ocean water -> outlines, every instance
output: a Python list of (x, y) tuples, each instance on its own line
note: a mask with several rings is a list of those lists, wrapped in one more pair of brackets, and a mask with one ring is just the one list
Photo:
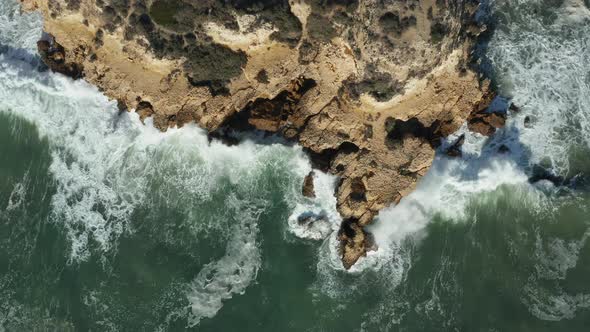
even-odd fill
[[(160, 133), (149, 124), (143, 126), (135, 113), (119, 114), (114, 103), (89, 84), (41, 70), (34, 45), (42, 34), (42, 21), (36, 14), (20, 14), (16, 0), (0, 0), (0, 331), (540, 331), (587, 331), (590, 324), (590, 231), (588, 179), (590, 168), (590, 12), (581, 0), (497, 0), (489, 3), (489, 13), (497, 26), (485, 52), (494, 81), (503, 97), (513, 100), (522, 110), (510, 115), (507, 126), (490, 139), (459, 130), (467, 135), (462, 159), (449, 159), (441, 153), (416, 190), (397, 206), (382, 211), (370, 229), (380, 247), (346, 272), (338, 260), (336, 234), (340, 220), (335, 208), (335, 177), (315, 171), (317, 199), (301, 197), (301, 183), (312, 166), (301, 149), (275, 139), (246, 138), (238, 145), (229, 147), (209, 138), (195, 125)], [(532, 184), (527, 180), (541, 169), (564, 178), (564, 186), (542, 181)], [(325, 215), (325, 221), (310, 227), (299, 225), (296, 218), (302, 214)], [(502, 144), (510, 149), (508, 153), (498, 151)]]

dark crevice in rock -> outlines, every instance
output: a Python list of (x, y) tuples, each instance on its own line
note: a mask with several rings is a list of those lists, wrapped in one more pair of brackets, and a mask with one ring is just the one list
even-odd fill
[(387, 133), (386, 142), (387, 146), (393, 149), (407, 137), (414, 137), (423, 139), (436, 149), (440, 144), (440, 139), (442, 136), (440, 132), (440, 121), (438, 120), (434, 121), (431, 125), (426, 126), (416, 118), (411, 118), (406, 121), (389, 117), (386, 121), (385, 125)]
[(402, 34), (406, 30), (411, 27), (417, 25), (417, 21), (415, 16), (400, 17), (398, 12), (387, 12), (379, 18), (379, 24), (384, 33), (390, 33), (394, 34), (398, 36)]
[(153, 107), (150, 102), (146, 101), (141, 101), (137, 104), (136, 108), (136, 112), (139, 116), (142, 123), (143, 123), (146, 118), (153, 116), (154, 112), (154, 111)]
[(77, 63), (67, 61), (66, 54), (64, 47), (57, 42), (52, 36), (49, 40), (41, 40), (37, 42), (37, 48), (43, 62), (53, 71), (65, 75), (74, 79), (78, 79), (84, 77), (84, 70), (83, 66)]
[(251, 102), (242, 110), (227, 118), (225, 122), (221, 125), (221, 128), (231, 128), (238, 131), (247, 131), (258, 130), (266, 132), (283, 134), (288, 139), (294, 139), (302, 128), (293, 128), (288, 121), (290, 115), (295, 112), (299, 101), (306, 93), (316, 86), (316, 82), (314, 80), (301, 77), (293, 82), (290, 89), (282, 91), (275, 97), (271, 99), (261, 98), (255, 100)]
[(350, 198), (355, 201), (366, 201), (366, 191), (367, 191), (366, 187), (361, 178), (353, 178), (351, 182), (351, 191)]
[[(304, 149), (310, 157), (313, 167), (320, 170), (324, 172), (329, 172), (332, 168), (333, 162), (339, 154), (348, 154), (355, 153), (359, 151), (359, 147), (351, 142), (345, 141), (340, 144), (337, 148), (329, 148), (325, 149), (320, 152), (316, 152), (312, 150), (308, 149)], [(336, 167), (337, 172), (339, 167)], [(341, 169), (343, 170), (343, 166)]]

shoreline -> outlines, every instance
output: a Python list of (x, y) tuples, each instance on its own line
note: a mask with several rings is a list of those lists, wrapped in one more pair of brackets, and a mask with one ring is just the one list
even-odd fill
[[(180, 59), (157, 59), (143, 35), (129, 41), (123, 32), (133, 14), (129, 14), (115, 29), (108, 30), (101, 18), (101, 9), (82, 1), (78, 9), (51, 8), (46, 1), (24, 0), (22, 8), (40, 10), (45, 18), (45, 31), (56, 39), (38, 44), (44, 62), (53, 70), (74, 78), (82, 77), (119, 103), (120, 109), (135, 109), (142, 120), (151, 116), (155, 127), (161, 130), (194, 122), (214, 136), (223, 138), (227, 130), (259, 131), (280, 136), (303, 147), (315, 167), (341, 177), (335, 194), (343, 221), (339, 235), (344, 266), (348, 269), (373, 246), (369, 234), (363, 230), (383, 208), (397, 203), (412, 190), (431, 165), (440, 139), (453, 133), (467, 121), (471, 130), (490, 135), (504, 123), (505, 116), (485, 113), (495, 94), (489, 83), (470, 67), (473, 48), (487, 28), (474, 22), (478, 7), (461, 7), (467, 2), (436, 14), (445, 16), (448, 32), (436, 43), (424, 44), (420, 36), (434, 28), (424, 8), (403, 9), (415, 14), (403, 31), (386, 37), (428, 52), (440, 52), (438, 63), (418, 65), (398, 51), (398, 58), (379, 66), (369, 62), (363, 54), (384, 43), (355, 51), (353, 42), (367, 40), (366, 29), (350, 24), (358, 35), (349, 41), (337, 33), (329, 39), (319, 41), (309, 37), (308, 21), (313, 15), (302, 2), (288, 4), (303, 26), (297, 46), (274, 40), (262, 32), (256, 35), (261, 38), (238, 39), (234, 48), (245, 54), (247, 61), (240, 74), (226, 82), (195, 83)], [(382, 90), (362, 92), (366, 87), (380, 89), (384, 82), (399, 82), (397, 78), (383, 76), (396, 67), (405, 73), (406, 80), (402, 88), (387, 86)], [(399, 11), (386, 11), (377, 22), (382, 32), (384, 22)], [(374, 14), (375, 9), (366, 4), (357, 7), (354, 11)], [(411, 78), (408, 73), (423, 65), (426, 73)], [(250, 23), (249, 30), (266, 31), (268, 26)], [(307, 41), (313, 44), (307, 54), (301, 53)], [(219, 29), (212, 45), (221, 40)], [(170, 35), (170, 29), (163, 29), (159, 34)], [(329, 8), (328, 16), (341, 9)], [(459, 11), (459, 18), (452, 16), (452, 10)], [(389, 100), (382, 93), (393, 93)], [(242, 45), (250, 40), (250, 48)], [(405, 68), (403, 61), (411, 61)]]

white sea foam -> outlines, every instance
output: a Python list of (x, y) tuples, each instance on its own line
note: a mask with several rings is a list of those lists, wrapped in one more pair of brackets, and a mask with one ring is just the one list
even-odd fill
[[(66, 229), (71, 244), (70, 261), (75, 263), (87, 259), (91, 253), (91, 242), (98, 244), (97, 250), (107, 253), (115, 250), (121, 234), (134, 232), (131, 220), (138, 207), (162, 205), (181, 211), (197, 237), (200, 232), (215, 232), (228, 240), (224, 256), (205, 265), (190, 284), (187, 296), (191, 304), (190, 325), (197, 324), (202, 318), (212, 317), (232, 295), (243, 293), (256, 278), (261, 261), (258, 239), (258, 218), (267, 206), (268, 184), (263, 180), (271, 175), (265, 173), (280, 170), (286, 174), (286, 182), (294, 193), (284, 198), (295, 210), (326, 211), (330, 221), (338, 220), (333, 197), (333, 178), (318, 172), (316, 176), (317, 199), (312, 202), (301, 197), (301, 179), (311, 167), (301, 148), (274, 144), (259, 145), (249, 141), (230, 147), (215, 141), (209, 142), (206, 133), (194, 125), (161, 133), (152, 126), (149, 119), (143, 126), (135, 113), (119, 113), (114, 102), (109, 100), (94, 87), (83, 81), (76, 81), (48, 72), (40, 73), (35, 70), (35, 42), (41, 35), (39, 15), (19, 16), (16, 1), (1, 1), (0, 9), (0, 44), (6, 46), (0, 53), (0, 111), (18, 115), (35, 124), (40, 135), (48, 139), (52, 159), (50, 168), (57, 190), (51, 200), (52, 212), (51, 221), (60, 224)], [(212, 194), (228, 184), (231, 188), (225, 202), (226, 209), (210, 220), (201, 220), (201, 213), (194, 208), (213, 200)], [(20, 200), (19, 186), (10, 198), (9, 207), (16, 206)], [(313, 231), (325, 237), (327, 231), (319, 229)]]
[[(256, 277), (261, 261), (257, 240), (258, 230), (257, 223), (261, 210), (250, 211), (252, 205), (262, 209), (260, 201), (266, 189), (260, 186), (261, 176), (274, 164), (281, 167), (297, 169), (300, 164), (310, 165), (300, 148), (284, 146), (280, 144), (258, 145), (248, 141), (238, 146), (230, 147), (217, 142), (209, 143), (205, 133), (193, 125), (161, 133), (151, 126), (141, 124), (136, 114), (118, 114), (114, 104), (85, 82), (75, 82), (59, 75), (35, 72), (28, 64), (0, 55), (0, 109), (23, 117), (34, 123), (42, 136), (47, 137), (52, 147), (52, 159), (50, 171), (56, 182), (57, 191), (52, 199), (53, 221), (62, 224), (68, 232), (71, 243), (70, 260), (74, 262), (87, 259), (90, 255), (89, 240), (95, 241), (103, 252), (108, 252), (116, 248), (118, 238), (125, 232), (134, 232), (130, 222), (134, 211), (143, 204), (151, 205), (156, 198), (184, 210), (187, 219), (193, 219), (195, 235), (206, 228), (216, 228), (229, 223), (199, 221), (198, 213), (192, 210), (195, 202), (212, 200), (211, 195), (225, 178), (241, 195), (242, 202), (232, 196), (225, 202), (231, 215), (240, 217), (231, 228), (216, 231), (229, 232), (225, 256), (205, 266), (190, 286), (191, 290), (187, 295), (192, 304), (192, 325), (205, 317), (212, 317), (221, 307), (223, 301), (243, 292)], [(319, 197), (327, 196), (320, 187), (326, 182), (320, 174), (318, 184)], [(300, 188), (301, 183), (296, 172), (289, 181)], [(154, 180), (159, 182), (159, 191), (152, 195), (151, 190)]]
[[(521, 141), (530, 151), (529, 155), (531, 163), (549, 162), (550, 166), (563, 173), (571, 169), (569, 156), (572, 148), (578, 145), (590, 146), (590, 24), (578, 21), (575, 17), (583, 14), (580, 10), (570, 11), (572, 1), (566, 1), (559, 14), (558, 20), (549, 25), (543, 22), (538, 15), (530, 11), (529, 5), (537, 2), (530, 0), (510, 1), (511, 11), (505, 10), (512, 15), (505, 18), (505, 27), (497, 30), (489, 48), (488, 54), (491, 59), (498, 74), (501, 91), (505, 94), (513, 97), (516, 104), (522, 107), (523, 113), (515, 116), (512, 126), (518, 133)], [(527, 129), (522, 123), (525, 116), (530, 116), (532, 127)], [(497, 1), (497, 6), (504, 6), (504, 1)]]
[[(489, 47), (489, 55), (498, 69), (502, 91), (513, 98), (522, 109), (521, 114), (512, 114), (505, 128), (501, 130), (490, 140), (469, 132), (464, 127), (444, 144), (441, 151), (460, 134), (466, 134), (466, 142), (463, 147), (464, 157), (460, 159), (450, 159), (439, 153), (431, 169), (418, 185), (415, 191), (401, 201), (399, 205), (382, 211), (378, 217), (378, 222), (371, 228), (380, 246), (386, 248), (391, 241), (397, 243), (406, 236), (420, 231), (429, 223), (435, 213), (454, 219), (461, 219), (466, 205), (475, 194), (492, 191), (504, 184), (526, 184), (528, 176), (525, 171), (530, 165), (537, 164), (549, 159), (555, 170), (562, 173), (568, 171), (570, 150), (578, 143), (590, 144), (590, 65), (590, 28), (588, 24), (577, 26), (578, 21), (559, 20), (557, 26), (547, 27), (537, 21), (533, 13), (525, 14), (525, 20), (531, 25), (526, 29), (521, 29), (522, 19), (508, 20), (508, 29), (498, 29)], [(564, 24), (573, 25), (582, 31), (569, 31), (573, 38), (565, 38)], [(523, 120), (526, 115), (534, 117), (532, 125), (525, 127)], [(498, 153), (498, 147), (502, 145), (508, 147), (510, 152), (506, 154)], [(567, 127), (578, 124), (582, 128), (567, 131)], [(522, 0), (515, 2), (522, 4), (533, 2)], [(566, 2), (563, 12), (569, 12)], [(502, 1), (497, 1), (496, 6), (502, 5)]]
[(8, 200), (5, 212), (9, 212), (17, 209), (21, 207), (26, 198), (26, 192), (30, 181), (29, 172), (27, 171), (24, 175), (22, 181), (15, 184), (11, 193)]
[(36, 57), (36, 43), (42, 35), (42, 28), (40, 13), (33, 13), (21, 14), (20, 5), (17, 1), (9, 0), (4, 0), (0, 2), (0, 32), (0, 52), (10, 54), (11, 57), (23, 59), (30, 61)]
[[(506, 28), (498, 29), (490, 45), (489, 56), (493, 61), (500, 78), (500, 89), (514, 97), (514, 102), (523, 108), (523, 112), (515, 117), (510, 126), (518, 135), (531, 164), (543, 163), (562, 174), (575, 175), (578, 171), (571, 158), (576, 149), (590, 146), (590, 13), (580, 0), (566, 0), (561, 7), (553, 12), (559, 14), (555, 20), (548, 22), (529, 10), (529, 5), (538, 5), (537, 1), (529, 0), (510, 1), (511, 15), (505, 19)], [(523, 303), (528, 306), (531, 313), (540, 319), (549, 320), (572, 319), (578, 309), (590, 307), (590, 294), (569, 294), (557, 287), (549, 287), (546, 281), (550, 280), (557, 283), (566, 278), (568, 271), (576, 266), (581, 248), (586, 244), (587, 233), (580, 240), (570, 241), (553, 238), (546, 239), (537, 234), (535, 271), (529, 278), (524, 291)], [(532, 126), (525, 127), (522, 120), (527, 116), (531, 119)], [(497, 1), (497, 6), (504, 6), (504, 1)]]
[[(16, 1), (1, 1), (0, 9), (0, 44), (7, 46), (0, 57), (0, 109), (17, 114), (36, 124), (41, 135), (48, 137), (53, 147), (51, 170), (59, 189), (53, 198), (54, 222), (61, 222), (68, 230), (72, 244), (71, 259), (75, 261), (88, 258), (88, 239), (96, 241), (104, 251), (112, 250), (121, 234), (132, 231), (128, 222), (135, 209), (151, 197), (149, 179), (165, 173), (165, 193), (186, 193), (169, 199), (207, 200), (222, 176), (228, 177), (232, 184), (252, 189), (256, 185), (258, 169), (278, 153), (291, 160), (293, 171), (292, 193), (288, 199), (294, 210), (289, 220), (290, 230), (298, 237), (317, 239), (327, 238), (322, 247), (318, 268), (328, 284), (337, 282), (332, 272), (343, 273), (335, 231), (341, 219), (335, 209), (334, 178), (317, 172), (315, 178), (317, 198), (313, 200), (301, 197), (300, 181), (310, 168), (300, 149), (272, 146), (259, 146), (249, 141), (237, 147), (228, 147), (218, 143), (208, 144), (205, 133), (194, 127), (160, 133), (152, 127), (142, 125), (135, 114), (118, 115), (114, 104), (85, 82), (75, 82), (58, 75), (35, 72), (27, 61), (34, 58), (35, 43), (41, 33), (38, 14), (19, 16)], [(490, 141), (468, 132), (462, 160), (438, 155), (430, 172), (419, 183), (417, 189), (397, 206), (381, 212), (375, 225), (370, 228), (380, 248), (351, 269), (353, 275), (370, 268), (386, 270), (392, 287), (403, 281), (403, 274), (411, 263), (400, 242), (410, 235), (420, 233), (436, 213), (461, 220), (466, 205), (475, 195), (496, 189), (503, 184), (526, 184), (527, 176), (523, 170), (529, 165), (549, 160), (552, 167), (563, 172), (570, 170), (569, 157), (571, 147), (581, 143), (590, 146), (590, 71), (590, 32), (587, 24), (579, 26), (584, 19), (584, 12), (573, 11), (570, 0), (561, 11), (567, 15), (550, 26), (543, 25), (531, 13), (523, 16), (529, 27), (521, 27), (522, 18), (497, 31), (490, 47), (490, 55), (501, 77), (501, 89), (523, 109)], [(190, 285), (191, 324), (197, 324), (201, 319), (215, 315), (225, 300), (243, 292), (256, 277), (261, 261), (257, 240), (258, 231), (257, 220), (263, 203), (256, 201), (243, 202), (233, 196), (228, 198), (228, 206), (245, 212), (243, 218), (231, 228), (225, 255), (205, 266)], [(576, 308), (588, 306), (588, 295), (551, 294), (542, 297), (533, 286), (528, 302), (536, 316), (545, 319), (570, 318)], [(565, 263), (552, 269), (559, 276), (577, 261), (577, 252), (569, 251), (566, 256), (558, 254), (572, 245), (556, 242), (553, 247), (556, 251), (541, 257), (556, 257)], [(313, 214), (327, 217), (323, 221), (303, 226), (296, 221), (301, 214)], [(496, 149), (502, 144), (508, 146), (512, 153), (500, 154)], [(522, 124), (525, 116), (534, 117), (529, 129)], [(515, 7), (534, 1), (514, 0)]]
[[(338, 230), (341, 222), (341, 218), (336, 208), (336, 199), (334, 193), (337, 180), (335, 176), (320, 172), (314, 171), (313, 179), (316, 198), (308, 198), (303, 196), (301, 190), (301, 182), (294, 182), (298, 185), (292, 188), (291, 195), (288, 196), (289, 202), (296, 202), (293, 211), (288, 221), (290, 231), (298, 237), (307, 239), (320, 240), (327, 238), (329, 235)], [(309, 163), (303, 163), (295, 170), (302, 180), (311, 170)], [(303, 220), (307, 218), (310, 218), (308, 223)]]
[(535, 273), (530, 276), (524, 288), (524, 296), (522, 300), (528, 307), (531, 313), (540, 319), (554, 321), (574, 318), (577, 311), (583, 308), (590, 308), (590, 294), (585, 293), (573, 294), (567, 292), (559, 287), (549, 286), (553, 284), (547, 281), (565, 280), (568, 270), (576, 266), (581, 248), (585, 247), (588, 236), (588, 232), (578, 241), (565, 241), (561, 239), (551, 239), (546, 247), (546, 249), (541, 238), (537, 238), (537, 242), (536, 255), (537, 261)]
[[(250, 201), (247, 206), (231, 195), (226, 201), (227, 208), (235, 215), (240, 215), (241, 222), (237, 223), (232, 231), (232, 236), (228, 242), (225, 255), (219, 260), (210, 263), (205, 266), (190, 285), (190, 290), (188, 297), (191, 304), (192, 315), (189, 320), (189, 326), (197, 325), (201, 319), (213, 317), (223, 305), (222, 301), (229, 299), (235, 294), (243, 294), (245, 290), (255, 278), (261, 263), (261, 258), (256, 239), (258, 232), (257, 220), (263, 209), (254, 207)], [(266, 202), (260, 202), (259, 205), (264, 206)]]
[[(383, 210), (369, 230), (375, 237), (379, 249), (363, 258), (351, 269), (354, 274), (368, 269), (381, 271), (388, 276), (392, 288), (404, 279), (404, 272), (411, 264), (410, 257), (401, 248), (408, 237), (420, 240), (426, 227), (436, 215), (452, 220), (464, 220), (467, 206), (483, 193), (495, 191), (503, 185), (517, 186), (523, 193), (523, 208), (541, 211), (554, 203), (547, 200), (545, 194), (554, 192), (554, 186), (547, 182), (530, 185), (528, 179), (531, 165), (542, 164), (554, 169), (555, 173), (567, 174), (570, 170), (570, 157), (573, 149), (580, 145), (590, 146), (590, 49), (590, 25), (579, 23), (583, 13), (570, 10), (566, 4), (560, 12), (577, 17), (563, 17), (547, 28), (530, 12), (524, 14), (524, 20), (529, 26), (524, 30), (518, 25), (523, 23), (523, 17), (507, 19), (508, 27), (499, 29), (490, 45), (489, 55), (497, 68), (501, 91), (521, 108), (521, 112), (511, 114), (506, 126), (489, 139), (469, 132), (464, 127), (443, 144), (429, 172), (418, 184), (416, 190), (406, 197), (396, 206)], [(531, 286), (529, 296), (524, 302), (531, 305), (531, 312), (543, 319), (570, 318), (577, 308), (586, 307), (586, 294), (570, 295), (557, 293), (542, 297), (533, 292), (538, 288)], [(325, 244), (326, 257), (320, 257), (319, 267), (321, 287), (329, 294), (342, 293), (346, 287), (335, 272), (340, 269), (336, 238), (334, 234)], [(577, 262), (578, 256), (575, 250), (562, 255), (558, 251), (538, 255), (539, 269), (554, 269), (562, 275)], [(441, 152), (461, 134), (466, 135), (462, 159), (448, 158)], [(535, 0), (517, 0), (509, 3), (526, 6)], [(573, 244), (561, 244), (555, 239), (554, 248), (570, 248)], [(508, 148), (509, 153), (502, 153), (498, 148), (503, 145)], [(525, 126), (524, 120), (528, 115), (532, 120)], [(558, 265), (546, 265), (548, 259)], [(502, 5), (502, 1), (496, 1), (495, 7)], [(579, 243), (573, 247), (580, 249)]]

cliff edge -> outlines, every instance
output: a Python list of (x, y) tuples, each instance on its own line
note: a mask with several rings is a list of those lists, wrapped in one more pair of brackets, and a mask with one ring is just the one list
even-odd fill
[(363, 229), (383, 207), (396, 203), (411, 191), (430, 166), (440, 139), (454, 132), (466, 121), (470, 121), (470, 127), (489, 135), (498, 121), (487, 121), (484, 112), (494, 95), (487, 82), (473, 69), (473, 47), (486, 28), (475, 21), (479, 0), (406, 0), (402, 1), (350, 0), (21, 0), (24, 10), (39, 10), (44, 18), (44, 29), (51, 37), (37, 43), (46, 64), (53, 70), (75, 78), (82, 78), (97, 86), (108, 96), (117, 100), (121, 109), (135, 109), (142, 120), (151, 116), (155, 126), (161, 130), (194, 122), (218, 137), (229, 130), (258, 130), (279, 134), (302, 145), (309, 153), (315, 166), (341, 177), (336, 192), (339, 211), (344, 221), (339, 234), (344, 267), (349, 268), (372, 246), (370, 237)]

